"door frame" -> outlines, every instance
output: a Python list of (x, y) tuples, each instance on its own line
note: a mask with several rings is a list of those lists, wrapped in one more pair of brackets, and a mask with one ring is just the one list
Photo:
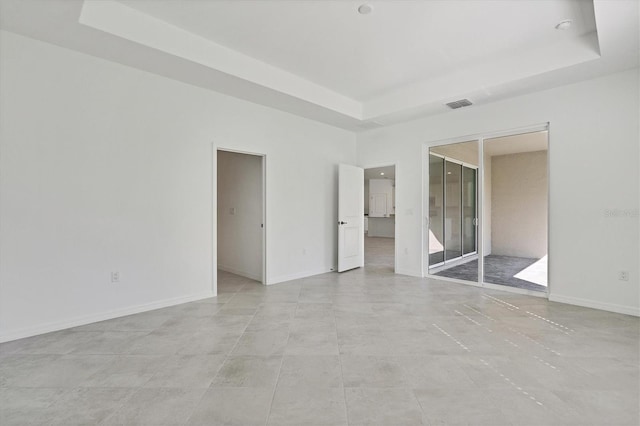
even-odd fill
[[(397, 273), (398, 269), (398, 222), (397, 218), (399, 210), (398, 207), (398, 196), (399, 192), (398, 190), (399, 162), (394, 162), (376, 163), (372, 165), (362, 165), (358, 166), (365, 170), (375, 168), (384, 167), (388, 167), (393, 166), (395, 170), (395, 176), (394, 180), (395, 186), (395, 203), (394, 232), (394, 273)], [(365, 259), (366, 257), (366, 249), (365, 251)], [(366, 261), (365, 264), (366, 267)]]
[(261, 157), (262, 203), (262, 268), (261, 266), (262, 274), (261, 284), (267, 285), (267, 219), (267, 155), (263, 153), (229, 148), (214, 143), (212, 157), (212, 181), (213, 193), (211, 206), (212, 206), (212, 289), (214, 296), (217, 296), (217, 291), (218, 277), (217, 270), (218, 262), (217, 258), (218, 252), (217, 247), (218, 243), (217, 236), (217, 207), (218, 193), (217, 170), (218, 151), (249, 155)]
[[(551, 271), (552, 257), (550, 229), (551, 225), (551, 169), (550, 165), (551, 159), (551, 122), (546, 122), (537, 124), (498, 131), (477, 133), (469, 135), (426, 142), (422, 144), (422, 228), (421, 232), (422, 244), (421, 269), (423, 277), (458, 283), (468, 285), (546, 298), (550, 298), (552, 282)], [(545, 292), (540, 292), (484, 282), (484, 233), (484, 188), (485, 184), (484, 167), (484, 140), (530, 133), (547, 130), (547, 288)], [(428, 244), (429, 218), (427, 214), (429, 210), (429, 160), (430, 148), (439, 146), (478, 141), (479, 157), (478, 161), (477, 190), (478, 198), (477, 202), (478, 216), (478, 225), (477, 229), (478, 241), (477, 245), (478, 265), (478, 282), (438, 276), (430, 274), (428, 258)]]

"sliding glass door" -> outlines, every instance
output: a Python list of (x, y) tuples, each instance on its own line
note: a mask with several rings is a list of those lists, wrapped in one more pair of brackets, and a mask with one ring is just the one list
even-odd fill
[(431, 225), (429, 231), (429, 265), (436, 265), (444, 262), (444, 184), (444, 158), (431, 154), (429, 157), (430, 161), (429, 168), (429, 221)]
[(477, 174), (477, 170), (469, 167), (463, 166), (462, 189), (462, 216), (463, 256), (474, 254), (477, 252)]
[(445, 219), (444, 223), (445, 231), (445, 238), (444, 242), (445, 250), (445, 261), (449, 261), (462, 257), (462, 207), (461, 203), (462, 191), (462, 166), (451, 161), (445, 160)]
[(429, 257), (425, 256), (425, 274), (433, 276), (480, 283), (487, 286), (500, 285), (527, 291), (547, 292), (549, 283), (547, 263), (548, 249), (548, 130), (546, 126), (537, 126), (521, 133), (502, 134), (459, 143), (450, 143), (428, 147), (428, 170), (428, 227)]
[[(441, 269), (455, 264), (465, 262), (466, 258), (477, 254), (477, 167), (468, 161), (477, 161), (478, 147), (477, 142), (472, 142), (432, 148), (429, 154), (429, 266)], [(467, 280), (477, 280), (477, 271), (471, 267)]]

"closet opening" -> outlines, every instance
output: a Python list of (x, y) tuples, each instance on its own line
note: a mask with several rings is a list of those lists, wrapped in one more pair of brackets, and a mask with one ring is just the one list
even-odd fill
[(228, 292), (237, 292), (243, 287), (259, 284), (265, 284), (266, 279), (265, 230), (265, 156), (219, 149), (216, 152), (216, 246), (217, 266), (215, 283), (218, 294)]

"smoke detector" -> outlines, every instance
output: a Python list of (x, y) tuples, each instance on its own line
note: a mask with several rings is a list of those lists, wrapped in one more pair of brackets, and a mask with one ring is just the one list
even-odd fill
[(364, 15), (370, 14), (372, 12), (373, 8), (370, 4), (365, 3), (365, 4), (360, 5), (357, 10), (359, 14)]

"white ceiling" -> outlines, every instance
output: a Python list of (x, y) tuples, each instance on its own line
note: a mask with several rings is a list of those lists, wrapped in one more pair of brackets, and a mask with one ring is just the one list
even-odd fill
[[(0, 0), (0, 28), (159, 74), (351, 130), (373, 128), (417, 117), (447, 112), (446, 102), (466, 97), (477, 105), (639, 66), (638, 4), (637, 0), (520, 0), (370, 1), (374, 11), (368, 15), (357, 14), (357, 8), (363, 1), (341, 0), (310, 1), (276, 0), (245, 1), (202, 0)], [(553, 27), (563, 19), (573, 19), (573, 27), (567, 31), (558, 31)]]
[[(512, 1), (508, 2), (456, 1), (369, 1), (374, 9), (370, 15), (361, 15), (356, 11), (362, 1), (198, 1), (117, 0), (123, 4), (224, 46), (294, 74), (358, 101), (365, 102), (405, 85), (442, 76), (453, 70), (471, 66), (480, 59), (512, 54), (524, 48), (540, 47), (568, 40), (576, 40), (596, 30), (592, 3), (584, 1)], [(569, 17), (575, 19), (572, 31), (557, 31), (554, 27), (560, 20)]]
[[(368, 168), (364, 169), (364, 180), (366, 181), (372, 179), (395, 179), (395, 166), (386, 166), (382, 167)], [(382, 172), (385, 175), (381, 175)]]

